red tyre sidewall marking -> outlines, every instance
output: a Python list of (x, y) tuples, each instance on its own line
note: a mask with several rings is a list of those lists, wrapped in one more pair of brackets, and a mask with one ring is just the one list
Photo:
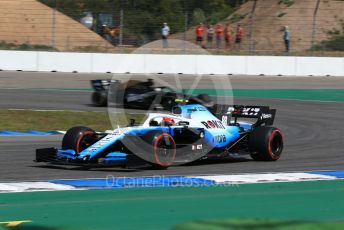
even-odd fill
[(173, 138), (169, 134), (165, 133), (164, 133), (156, 137), (156, 138), (154, 142), (154, 159), (157, 164), (163, 167), (167, 167), (173, 164), (174, 161), (176, 156), (176, 150), (174, 147), (173, 151), (172, 162), (168, 164), (162, 164), (160, 161), (157, 153), (158, 145), (161, 142), (162, 138), (166, 136), (169, 137), (170, 141), (172, 141), (172, 142), (174, 146), (176, 145)]
[(76, 145), (76, 155), (79, 155), (80, 151), (79, 150), (81, 142), (84, 137), (90, 135), (91, 135), (95, 134), (91, 131), (87, 131), (83, 133), (78, 139)]
[(270, 157), (274, 160), (278, 160), (280, 157), (280, 155), (276, 156), (272, 151), (272, 150), (271, 146), (273, 138), (278, 134), (281, 136), (282, 144), (283, 142), (283, 137), (280, 131), (281, 130), (276, 129), (275, 131), (274, 129), (269, 138), (268, 145), (268, 150)]

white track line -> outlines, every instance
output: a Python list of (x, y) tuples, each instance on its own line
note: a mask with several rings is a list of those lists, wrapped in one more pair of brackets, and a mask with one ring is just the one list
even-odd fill
[[(336, 180), (341, 179), (334, 176), (330, 176), (318, 174), (305, 173), (301, 172), (291, 172), (289, 173), (272, 173), (250, 174), (224, 175), (216, 175), (194, 176), (179, 176), (189, 179), (202, 179), (215, 182), (215, 184), (210, 186), (224, 185), (243, 184), (265, 183), (288, 182), (315, 181), (324, 180)], [(47, 191), (81, 190), (92, 189), (92, 187), (76, 187), (56, 182), (55, 183), (49, 182), (16, 182), (12, 183), (0, 183), (0, 193), (28, 192)], [(135, 184), (135, 178), (141, 183), (137, 183), (142, 187), (142, 182), (145, 177), (132, 177), (134, 178), (126, 177), (112, 178), (113, 180), (119, 179), (130, 179), (130, 184)], [(163, 176), (165, 181), (170, 177), (172, 181), (175, 181), (175, 176), (167, 176)], [(88, 178), (89, 179), (74, 179), (77, 180), (93, 180), (97, 178)], [(184, 186), (192, 186), (192, 184), (187, 184)], [(203, 186), (196, 183), (195, 186)], [(73, 179), (69, 179), (66, 181), (73, 181)], [(99, 179), (107, 180), (105, 178), (98, 178)], [(94, 187), (97, 188), (104, 188), (102, 187)]]
[(72, 190), (76, 190), (76, 188), (72, 186), (67, 185), (57, 184), (46, 182), (18, 182), (14, 183), (0, 183), (0, 193), (4, 193), (25, 192), (46, 191), (59, 191)]

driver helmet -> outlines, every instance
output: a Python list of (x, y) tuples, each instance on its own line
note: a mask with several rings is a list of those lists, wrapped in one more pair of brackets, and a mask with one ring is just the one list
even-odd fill
[(162, 125), (167, 126), (171, 126), (176, 124), (173, 118), (167, 117), (163, 117), (162, 121)]

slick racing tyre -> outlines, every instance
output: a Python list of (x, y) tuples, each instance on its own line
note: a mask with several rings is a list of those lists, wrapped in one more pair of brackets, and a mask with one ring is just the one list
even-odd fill
[(283, 137), (279, 129), (272, 127), (265, 126), (261, 126), (254, 129), (248, 138), (248, 143), (251, 157), (255, 160), (260, 161), (275, 161), (279, 159), (281, 155), (283, 148)]
[(206, 107), (213, 107), (214, 105), (214, 103), (211, 97), (207, 94), (200, 94), (196, 97), (201, 101), (197, 103), (199, 103)]
[(98, 107), (102, 107), (107, 106), (107, 93), (104, 91), (96, 91), (92, 93), (92, 98), (91, 98), (93, 105), (97, 106)]
[(211, 97), (207, 94), (200, 94), (196, 97), (206, 103), (208, 103), (212, 102), (212, 101)]
[(73, 149), (77, 155), (82, 151), (90, 146), (96, 142), (96, 141), (95, 137), (94, 139), (95, 131), (89, 128), (85, 127), (74, 127), (70, 129), (69, 129), (64, 136), (62, 142), (62, 149), (66, 150), (69, 149)]
[(173, 164), (176, 157), (176, 145), (174, 140), (172, 136), (164, 132), (154, 131), (149, 133), (148, 133), (143, 137), (146, 142), (151, 145), (150, 151), (153, 155), (153, 157), (152, 166), (157, 169), (166, 169)]

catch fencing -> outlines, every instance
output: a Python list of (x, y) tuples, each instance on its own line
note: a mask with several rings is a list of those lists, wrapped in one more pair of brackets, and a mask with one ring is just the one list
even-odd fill
[[(161, 10), (159, 15), (148, 14), (147, 8), (155, 6), (142, 6), (138, 0), (127, 1), (123, 0), (107, 1), (112, 4), (104, 9), (100, 4), (105, 1), (89, 0), (97, 7), (89, 8), (82, 5), (81, 1), (75, 1), (69, 9), (63, 0), (20, 0), (16, 1), (8, 0), (0, 0), (0, 50), (26, 50), (49, 51), (130, 53), (137, 48), (156, 40), (161, 39), (161, 30), (164, 22), (168, 23), (171, 32), (170, 39), (178, 39), (197, 44), (195, 31), (196, 25), (202, 22), (205, 27), (203, 42), (198, 44), (204, 48), (212, 54), (229, 55), (247, 55), (328, 56), (343, 56), (344, 50), (344, 1), (328, 0), (265, 0), (237, 1), (243, 3), (227, 10), (228, 16), (221, 11), (217, 14), (207, 15), (206, 9), (190, 9), (189, 0), (179, 1), (179, 7), (174, 8), (173, 12)], [(221, 35), (221, 44), (216, 48), (216, 38), (211, 42), (207, 40), (207, 27), (213, 25), (216, 30), (216, 24), (220, 24), (225, 28), (228, 24), (229, 38), (227, 43), (224, 35)], [(290, 40), (290, 52), (285, 51), (284, 35), (286, 27), (289, 32)], [(236, 43), (236, 30), (239, 23), (243, 29), (244, 33), (240, 44)], [(157, 53), (164, 49), (156, 46)], [(168, 2), (174, 1), (164, 0)]]

